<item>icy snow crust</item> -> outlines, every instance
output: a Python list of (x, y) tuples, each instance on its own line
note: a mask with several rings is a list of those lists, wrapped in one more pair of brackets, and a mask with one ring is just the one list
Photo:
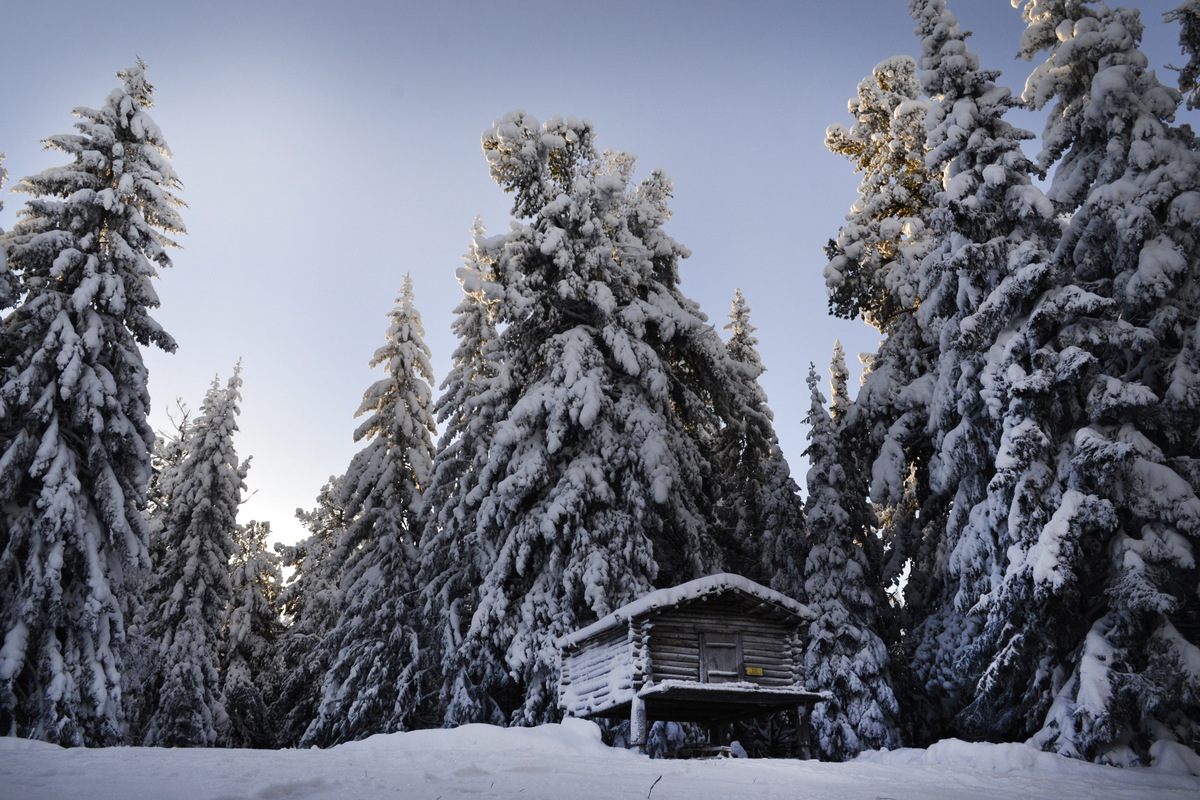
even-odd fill
[(626, 623), (632, 619), (655, 610), (732, 591), (737, 591), (780, 606), (808, 621), (816, 616), (808, 607), (789, 597), (752, 581), (742, 576), (730, 573), (717, 573), (672, 587), (656, 590), (616, 610), (607, 616), (584, 628), (560, 638), (558, 642), (560, 648), (574, 646), (597, 634)]
[(381, 735), (324, 750), (256, 751), (252, 750), (139, 748), (67, 749), (39, 742), (0, 736), (0, 797), (27, 800), (73, 797), (95, 800), (226, 798), (303, 798), (307, 799), (400, 797), (406, 800), (515, 797), (542, 800), (646, 797), (653, 785), (652, 800), (740, 797), (759, 799), (890, 797), (896, 800), (1050, 798), (1057, 800), (1145, 800), (1190, 800), (1200, 794), (1200, 779), (1157, 770), (1119, 769), (1064, 758), (1020, 744), (988, 745), (946, 740), (927, 749), (872, 752), (846, 763), (781, 760), (660, 761), (602, 745), (596, 724), (570, 718), (559, 725), (507, 729), (475, 724), (453, 729)]

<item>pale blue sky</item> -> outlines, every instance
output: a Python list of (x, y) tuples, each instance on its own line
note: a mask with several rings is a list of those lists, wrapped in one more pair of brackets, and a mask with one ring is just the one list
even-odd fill
[[(823, 2), (317, 2), (65, 2), (41, 0), (0, 9), (0, 139), (11, 181), (63, 161), (62, 154), (39, 152), (41, 138), (71, 130), (73, 106), (98, 106), (117, 83), (114, 73), (141, 56), (157, 92), (154, 116), (175, 154), (189, 232), (157, 287), (163, 304), (156, 317), (181, 345), (176, 355), (147, 354), (157, 428), (177, 396), (196, 408), (214, 374), (224, 379), (242, 357), (244, 383), (239, 453), (254, 456), (243, 519), (269, 519), (279, 539), (297, 538), (296, 506), (308, 508), (328, 475), (342, 472), (358, 447), (351, 438), (361, 394), (380, 374), (367, 369), (405, 272), (412, 273), (438, 383), (445, 377), (454, 343), (448, 326), (461, 292), (454, 276), (476, 214), (496, 233), (508, 225), (508, 198), (490, 181), (479, 143), (482, 130), (508, 111), (521, 107), (541, 119), (557, 114), (590, 118), (597, 128), (599, 146), (636, 153), (641, 174), (661, 166), (676, 182), (670, 233), (694, 252), (682, 269), (684, 289), (720, 328), (736, 286), (747, 296), (768, 373), (762, 378), (794, 476), (803, 485), (807, 363), (825, 368), (838, 337), (852, 360), (878, 340), (866, 326), (826, 315), (822, 245), (837, 232), (859, 182), (848, 163), (823, 149), (824, 130), (833, 122), (850, 123), (845, 104), (874, 64), (895, 53), (920, 53), (902, 0)], [(950, 0), (984, 65), (1005, 71), (1000, 82), (1019, 92), (1031, 65), (1013, 58), (1023, 23), (1006, 0)], [(1178, 63), (1177, 30), (1159, 21), (1174, 2), (1142, 3), (1151, 64)], [(24, 200), (6, 192), (0, 227), (9, 228)]]

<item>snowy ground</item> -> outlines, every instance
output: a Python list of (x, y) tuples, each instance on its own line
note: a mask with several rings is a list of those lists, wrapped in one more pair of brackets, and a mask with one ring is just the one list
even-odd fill
[(654, 800), (738, 797), (759, 800), (786, 798), (998, 799), (1035, 798), (1106, 800), (1167, 800), (1200, 797), (1200, 778), (1173, 774), (1165, 770), (1122, 769), (1080, 763), (1018, 745), (976, 745), (946, 741), (929, 749), (872, 753), (846, 765), (781, 760), (657, 761), (601, 745), (597, 728), (590, 723), (570, 719), (566, 723), (533, 729), (500, 729), (476, 724), (457, 729), (380, 736), (323, 751), (175, 750), (128, 748), (66, 750), (39, 742), (0, 737), (0, 798), (78, 798), (82, 800), (183, 798), (282, 800), (286, 798), (571, 798), (650, 798)]

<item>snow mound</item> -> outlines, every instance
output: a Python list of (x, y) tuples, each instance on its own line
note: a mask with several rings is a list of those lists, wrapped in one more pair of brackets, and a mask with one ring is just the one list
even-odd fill
[(1155, 765), (1149, 769), (1137, 767), (1116, 767), (1091, 763), (1042, 750), (1024, 743), (971, 743), (956, 739), (938, 741), (927, 749), (904, 748), (891, 751), (873, 751), (861, 754), (854, 761), (890, 767), (966, 769), (1000, 774), (1052, 776), (1065, 781), (1096, 781), (1102, 776), (1114, 784), (1141, 784), (1152, 774), (1200, 776), (1200, 756), (1183, 746), (1173, 742), (1158, 741), (1151, 750)]
[(1150, 747), (1150, 754), (1153, 761), (1153, 768), (1170, 774), (1189, 776), (1200, 776), (1200, 755), (1184, 745), (1168, 740), (1159, 740)]
[(562, 723), (526, 728), (519, 727), (505, 728), (484, 724), (469, 724), (450, 729), (433, 729), (391, 734), (378, 734), (360, 741), (343, 744), (333, 749), (340, 749), (357, 755), (367, 753), (382, 755), (397, 753), (504, 752), (533, 752), (556, 757), (598, 756), (602, 757), (624, 752), (603, 745), (600, 729), (595, 723), (583, 719), (567, 718)]
[(890, 766), (934, 767), (941, 766), (954, 768), (965, 767), (999, 773), (1029, 773), (1069, 775), (1076, 766), (1092, 767), (1092, 765), (1052, 753), (1047, 753), (1024, 743), (1007, 743), (1001, 744), (971, 743), (956, 739), (938, 741), (927, 749), (903, 748), (891, 751), (873, 751), (861, 754), (856, 760)]

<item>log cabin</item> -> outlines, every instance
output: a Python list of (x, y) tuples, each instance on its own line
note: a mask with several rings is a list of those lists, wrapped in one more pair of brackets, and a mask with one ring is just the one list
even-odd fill
[(630, 746), (644, 752), (649, 722), (660, 720), (708, 723), (711, 730), (720, 723), (774, 711), (811, 705), (825, 696), (804, 690), (804, 633), (814, 615), (804, 604), (735, 574), (721, 573), (650, 593), (586, 627), (559, 639), (561, 666), (558, 705), (568, 715), (586, 718), (631, 719)]

